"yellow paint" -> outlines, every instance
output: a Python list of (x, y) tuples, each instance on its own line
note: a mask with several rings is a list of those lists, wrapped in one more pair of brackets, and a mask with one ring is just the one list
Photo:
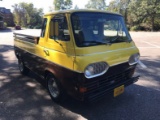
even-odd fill
[(124, 85), (122, 85), (114, 89), (114, 97), (116, 97), (124, 92)]
[(83, 70), (87, 67), (86, 66), (92, 63), (104, 61), (108, 63), (109, 66), (111, 66), (125, 62), (127, 62), (132, 54), (139, 53), (139, 51), (133, 42), (129, 43), (127, 43), (121, 42), (123, 43), (118, 43), (110, 45), (102, 45), (83, 48), (78, 48), (78, 47), (75, 49), (76, 53), (76, 58), (74, 68), (77, 71), (85, 71)]
[[(44, 17), (48, 19), (47, 24), (46, 33), (44, 37), (40, 37), (39, 44), (36, 44), (23, 41), (19, 40), (15, 40), (15, 46), (17, 46), (29, 52), (56, 64), (74, 71), (84, 72), (84, 71), (86, 67), (87, 66), (92, 63), (103, 61), (107, 62), (109, 66), (115, 65), (121, 63), (128, 61), (129, 58), (132, 54), (139, 53), (139, 51), (135, 45), (134, 42), (126, 43), (127, 42), (118, 43), (110, 45), (102, 45), (86, 47), (78, 47), (76, 46), (72, 30), (70, 19), (70, 13), (75, 12), (73, 11), (69, 11), (71, 12), (66, 12), (66, 16), (67, 18), (70, 35), (70, 41), (60, 41), (60, 40), (57, 42), (49, 37), (53, 32), (54, 30), (50, 28), (50, 22), (54, 15), (58, 13), (65, 13), (63, 12), (51, 13), (44, 16)], [(44, 50), (48, 51), (48, 56), (44, 51)]]

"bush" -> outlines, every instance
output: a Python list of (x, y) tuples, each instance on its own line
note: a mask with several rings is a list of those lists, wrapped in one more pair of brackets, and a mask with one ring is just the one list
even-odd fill
[(34, 27), (30, 25), (28, 26), (27, 27), (27, 28), (31, 29), (35, 28)]
[(38, 25), (33, 28), (35, 29), (41, 29), (41, 25)]
[(130, 31), (130, 26), (128, 24), (127, 27), (128, 31)]
[(129, 29), (132, 31), (136, 31), (140, 30), (140, 27), (138, 26), (134, 26)]
[(154, 29), (156, 31), (160, 31), (160, 24), (155, 24)]

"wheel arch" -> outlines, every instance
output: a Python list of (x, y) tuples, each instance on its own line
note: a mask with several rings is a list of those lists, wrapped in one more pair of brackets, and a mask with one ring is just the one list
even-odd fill
[(47, 76), (47, 75), (52, 74), (56, 79), (55, 73), (52, 69), (46, 68), (48, 69), (45, 69), (44, 77), (46, 80)]
[(16, 46), (14, 46), (14, 51), (15, 55), (17, 58), (18, 60), (21, 56), (20, 52)]
[(63, 86), (62, 83), (61, 78), (60, 78), (56, 75), (56, 71), (54, 71), (54, 70), (50, 68), (46, 68), (44, 77), (45, 79), (46, 80), (47, 80), (47, 76), (50, 74), (55, 78), (53, 79), (57, 79), (56, 80), (61, 87)]

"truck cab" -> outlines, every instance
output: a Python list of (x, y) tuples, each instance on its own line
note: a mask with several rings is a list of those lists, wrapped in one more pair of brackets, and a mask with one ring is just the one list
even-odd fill
[(58, 101), (63, 99), (65, 93), (66, 93), (81, 101), (87, 100), (90, 101), (94, 101), (99, 99), (110, 93), (115, 97), (119, 95), (124, 92), (125, 87), (132, 84), (138, 80), (139, 76), (133, 76), (135, 69), (139, 59), (139, 51), (131, 37), (127, 29), (122, 15), (108, 12), (104, 11), (86, 10), (67, 10), (63, 11), (59, 11), (51, 13), (44, 15), (44, 19), (41, 30), (38, 34), (21, 31), (21, 32), (14, 33), (15, 38), (14, 42), (15, 48), (15, 53), (18, 59), (19, 66), (21, 73), (26, 74), (30, 70), (34, 71), (40, 76), (46, 80), (46, 85), (51, 97), (54, 101)]

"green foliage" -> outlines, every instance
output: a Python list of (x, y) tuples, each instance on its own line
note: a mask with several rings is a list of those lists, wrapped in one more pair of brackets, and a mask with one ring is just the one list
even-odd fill
[(87, 8), (92, 9), (105, 10), (106, 9), (106, 5), (105, 0), (89, 0), (89, 2), (87, 3), (88, 4), (84, 6)]
[(155, 23), (154, 30), (156, 31), (160, 31), (160, 15), (156, 17), (158, 18), (155, 19)]
[(4, 28), (8, 27), (7, 26), (7, 23), (5, 21), (4, 23)]
[(42, 22), (43, 9), (38, 9), (33, 7), (35, 6), (31, 3), (29, 3), (21, 2), (21, 3), (13, 5), (12, 7), (13, 7), (14, 20), (16, 24), (20, 25), (25, 27), (30, 25), (32, 26), (36, 26), (37, 24), (41, 24)]
[(128, 6), (130, 2), (130, 0), (115, 0), (111, 1), (107, 10), (112, 12), (116, 12), (122, 14), (124, 17), (127, 24), (128, 21), (127, 17), (128, 11)]
[(54, 0), (55, 11), (56, 10), (60, 10), (71, 9), (72, 7), (72, 0)]
[[(130, 26), (132, 30), (153, 30), (159, 30), (160, 22), (157, 22), (159, 18), (160, 14), (160, 0), (112, 0), (109, 5), (108, 10), (112, 12), (117, 12), (122, 14), (125, 18), (126, 23)], [(139, 27), (139, 28), (137, 27), (138, 25)]]
[(150, 24), (151, 28), (152, 31), (156, 30), (154, 29), (155, 25), (155, 21), (160, 14), (160, 0), (143, 0), (139, 1), (135, 0), (132, 0), (132, 1), (129, 6), (129, 8), (131, 16), (133, 19), (134, 24), (137, 24), (146, 23), (146, 22)]
[(41, 29), (42, 26), (40, 25), (38, 25), (33, 28), (35, 29)]
[(129, 29), (132, 31), (136, 31), (140, 30), (140, 27), (138, 26), (133, 26)]

